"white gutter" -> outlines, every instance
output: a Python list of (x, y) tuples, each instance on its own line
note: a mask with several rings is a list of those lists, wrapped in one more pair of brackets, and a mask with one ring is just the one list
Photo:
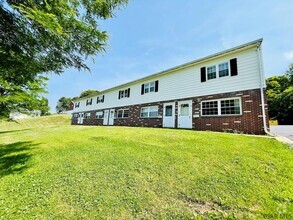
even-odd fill
[(257, 48), (259, 63), (260, 82), (260, 88), (261, 98), (262, 114), (263, 124), (264, 130), (266, 134), (272, 135), (268, 130), (266, 122), (265, 101), (264, 103), (264, 85), (265, 81), (264, 81), (263, 64), (263, 60), (261, 52), (261, 46), (260, 44), (258, 48)]

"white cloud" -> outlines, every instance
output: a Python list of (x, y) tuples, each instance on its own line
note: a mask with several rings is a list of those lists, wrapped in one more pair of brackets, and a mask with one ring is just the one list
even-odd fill
[(293, 60), (293, 51), (288, 52), (284, 53), (284, 57), (288, 60)]

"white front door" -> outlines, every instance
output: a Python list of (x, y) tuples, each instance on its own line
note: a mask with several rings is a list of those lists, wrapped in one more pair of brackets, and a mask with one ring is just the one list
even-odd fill
[(108, 125), (114, 125), (114, 119), (115, 113), (115, 109), (111, 109), (110, 111)]
[(189, 101), (182, 101), (178, 102), (178, 128), (192, 128), (192, 100), (187, 100)]
[(163, 116), (163, 127), (174, 128), (175, 126), (175, 103), (164, 103)]
[(78, 118), (78, 124), (83, 124), (83, 121), (84, 113), (79, 113)]
[(104, 110), (104, 114), (103, 125), (108, 125), (109, 117), (109, 110)]

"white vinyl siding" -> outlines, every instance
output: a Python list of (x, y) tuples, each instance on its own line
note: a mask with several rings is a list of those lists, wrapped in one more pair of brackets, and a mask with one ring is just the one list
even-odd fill
[[(251, 48), (229, 54), (220, 58), (215, 59), (180, 69), (167, 74), (154, 77), (151, 81), (159, 80), (159, 92), (152, 92), (147, 95), (141, 95), (141, 86), (144, 82), (140, 81), (131, 85), (127, 85), (131, 90), (131, 96), (125, 100), (125, 98), (121, 99), (117, 103), (117, 96), (118, 92), (121, 88), (101, 94), (106, 96), (104, 103), (95, 104), (95, 101), (92, 105), (86, 106), (86, 99), (79, 100), (81, 106), (73, 111), (78, 112), (105, 109), (133, 105), (181, 99), (188, 97), (194, 97), (232, 92), (260, 88), (259, 62), (256, 48)], [(201, 76), (200, 69), (203, 65), (207, 67), (224, 63), (233, 58), (237, 58), (238, 76), (232, 76), (218, 77), (215, 79), (205, 81), (207, 82), (202, 83), (200, 78)]]

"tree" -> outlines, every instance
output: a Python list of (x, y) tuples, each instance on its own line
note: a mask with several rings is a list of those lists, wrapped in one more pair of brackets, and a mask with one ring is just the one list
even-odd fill
[(89, 70), (84, 61), (89, 57), (93, 57), (99, 53), (104, 52), (108, 37), (107, 33), (99, 28), (98, 21), (110, 18), (114, 15), (114, 11), (127, 3), (127, 0), (60, 0), (56, 1), (40, 0), (0, 0), (0, 96), (5, 95), (6, 99), (1, 99), (0, 104), (0, 111), (6, 113), (0, 114), (5, 116), (12, 109), (25, 104), (19, 102), (24, 102), (29, 100), (21, 97), (16, 97), (18, 93), (13, 93), (12, 97), (8, 98), (11, 93), (11, 88), (21, 89), (21, 96), (27, 91), (26, 97), (28, 98), (31, 85), (39, 82), (39, 78), (44, 73), (52, 72), (60, 74), (67, 68), (73, 67), (79, 69)]
[(57, 105), (56, 106), (56, 111), (58, 114), (66, 111), (67, 109), (67, 108), (72, 100), (71, 98), (61, 97), (58, 101)]
[(90, 95), (95, 93), (96, 94), (100, 92), (97, 90), (86, 90), (82, 92), (81, 93), (79, 97), (80, 98), (82, 98)]
[(270, 118), (278, 120), (279, 124), (293, 124), (293, 64), (291, 64), (285, 74), (280, 76), (275, 76), (271, 77), (266, 80), (267, 86), (267, 96), (268, 100), (269, 114)]
[(21, 112), (25, 113), (29, 111), (38, 110), (43, 98), (42, 99), (42, 94), (46, 92), (46, 84), (47, 78), (42, 76), (36, 76), (34, 80), (29, 80), (26, 84), (22, 84), (10, 83), (6, 80), (0, 75), (0, 118), (7, 118), (11, 112)]
[(38, 110), (42, 111), (41, 112), (41, 116), (49, 115), (50, 114), (49, 112), (50, 108), (48, 104), (48, 99), (43, 97), (40, 101), (38, 106)]

